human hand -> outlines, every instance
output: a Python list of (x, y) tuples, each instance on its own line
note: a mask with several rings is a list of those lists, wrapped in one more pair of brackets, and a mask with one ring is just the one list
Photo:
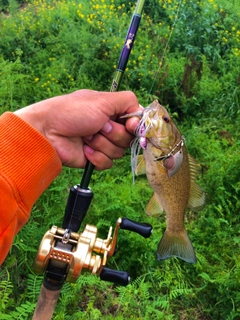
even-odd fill
[(131, 118), (127, 120), (118, 120), (123, 115), (141, 110), (136, 97), (131, 91), (119, 92), (102, 92), (87, 90), (79, 90), (70, 94), (56, 97), (45, 100), (16, 111), (15, 114), (27, 122), (45, 136), (55, 149), (64, 166), (83, 168), (86, 164), (87, 159), (99, 170), (110, 168), (113, 164), (113, 160), (123, 156), (125, 148), (129, 147), (130, 143), (133, 138), (134, 131), (139, 121), (137, 118)]

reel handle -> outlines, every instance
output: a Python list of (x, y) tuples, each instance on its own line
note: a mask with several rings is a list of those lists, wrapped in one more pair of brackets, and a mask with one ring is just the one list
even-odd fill
[(126, 286), (128, 285), (130, 281), (130, 277), (127, 272), (123, 271), (115, 270), (105, 267), (104, 267), (101, 272), (100, 275), (100, 279), (104, 281), (108, 281), (122, 286)]
[(139, 223), (124, 217), (121, 222), (120, 227), (121, 229), (126, 230), (132, 231), (136, 233), (137, 233), (145, 238), (149, 238), (151, 236), (152, 232), (152, 228), (151, 224), (147, 223)]

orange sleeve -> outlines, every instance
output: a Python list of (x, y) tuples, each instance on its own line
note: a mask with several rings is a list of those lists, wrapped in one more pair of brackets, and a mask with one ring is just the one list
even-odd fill
[(12, 244), (14, 237), (28, 220), (32, 207), (35, 202), (42, 193), (49, 185), (56, 176), (61, 172), (62, 166), (61, 162), (55, 150), (43, 135), (13, 113), (7, 112), (0, 117), (0, 264), (3, 262)]

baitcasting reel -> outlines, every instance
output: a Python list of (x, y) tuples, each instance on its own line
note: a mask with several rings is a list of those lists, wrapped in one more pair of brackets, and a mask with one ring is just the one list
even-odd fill
[(108, 257), (113, 256), (116, 246), (118, 233), (119, 229), (129, 230), (137, 233), (146, 238), (150, 237), (152, 230), (152, 226), (147, 223), (138, 223), (126, 218), (118, 218), (113, 236), (112, 235), (112, 227), (110, 227), (107, 238), (103, 239), (97, 237), (98, 228), (92, 225), (87, 225), (82, 233), (72, 232), (68, 229), (59, 228), (54, 226), (45, 234), (40, 245), (35, 261), (35, 271), (40, 274), (45, 273), (45, 277), (49, 278), (56, 283), (62, 283), (66, 281), (71, 282), (76, 282), (82, 271), (87, 270), (100, 276), (101, 280), (109, 281), (121, 285), (126, 286), (129, 282), (130, 278), (127, 272), (123, 271), (113, 270), (105, 267)]

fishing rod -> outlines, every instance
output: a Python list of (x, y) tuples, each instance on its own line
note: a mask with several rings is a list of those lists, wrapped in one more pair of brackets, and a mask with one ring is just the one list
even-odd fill
[[(90, 180), (94, 169), (94, 165), (88, 161), (83, 174), (80, 184), (71, 188), (67, 202), (62, 228), (54, 226), (45, 234), (40, 245), (35, 261), (35, 271), (40, 274), (44, 274), (44, 279), (32, 320), (49, 320), (51, 319), (63, 285), (65, 281), (76, 282), (82, 271), (87, 270), (100, 276), (101, 280), (108, 281), (125, 286), (129, 283), (130, 279), (128, 273), (124, 271), (114, 270), (105, 267), (108, 258), (114, 254), (116, 247), (119, 229), (133, 231), (146, 238), (150, 237), (152, 230), (152, 226), (147, 223), (139, 223), (126, 218), (118, 218), (114, 232), (110, 226), (107, 238), (101, 239), (97, 237), (97, 226), (86, 225), (82, 233), (78, 233), (93, 198), (93, 193), (89, 186)], [(109, 92), (114, 92), (118, 90), (131, 52), (140, 22), (145, 0), (138, 0), (131, 21), (121, 53), (111, 87)]]
[[(134, 42), (137, 33), (141, 18), (145, 1), (146, 0), (138, 0), (132, 18), (127, 34), (124, 45), (122, 49), (121, 53), (116, 70), (112, 83), (110, 90), (110, 92), (114, 92), (118, 91), (123, 75), (125, 71)], [(89, 161), (85, 169), (82, 179), (80, 184), (81, 188), (87, 188), (89, 184), (92, 173), (94, 169), (94, 167)]]
[[(80, 184), (71, 188), (70, 193), (65, 212), (65, 215), (63, 224), (63, 228), (68, 229), (74, 231), (78, 231), (85, 216), (89, 207), (93, 197), (93, 193), (89, 186), (90, 181), (92, 174), (94, 170), (94, 165), (88, 160)], [(109, 92), (116, 92), (120, 85), (123, 75), (125, 71), (138, 29), (140, 22), (145, 0), (138, 0), (132, 17), (121, 53), (111, 87)]]

